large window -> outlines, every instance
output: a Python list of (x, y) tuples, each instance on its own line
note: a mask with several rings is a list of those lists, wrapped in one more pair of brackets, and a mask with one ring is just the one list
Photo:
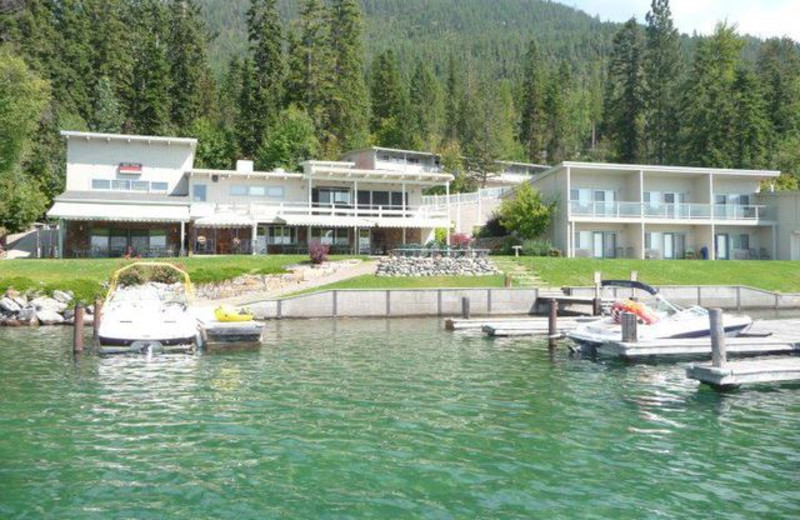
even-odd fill
[(151, 230), (149, 238), (149, 248), (167, 248), (167, 232), (164, 230)]
[(232, 196), (245, 196), (248, 194), (248, 190), (247, 186), (241, 185), (231, 185), (229, 189), (229, 194)]
[(270, 245), (289, 245), (297, 243), (297, 234), (295, 228), (280, 226), (272, 226), (267, 228), (267, 243)]
[(105, 256), (108, 254), (109, 246), (109, 230), (106, 228), (94, 228), (91, 230), (90, 243), (93, 255), (101, 256)]
[(335, 228), (331, 229), (319, 228), (313, 228), (311, 234), (312, 242), (319, 242), (324, 245), (349, 245), (349, 229), (343, 229)]
[(92, 179), (92, 190), (110, 190), (111, 186), (111, 181), (106, 179)]
[(196, 202), (205, 202), (207, 198), (207, 186), (204, 184), (194, 184), (192, 188), (192, 200)]
[(93, 190), (133, 191), (140, 192), (167, 192), (169, 183), (160, 181), (153, 182), (127, 179), (92, 179), (91, 186)]
[(312, 202), (324, 205), (336, 205), (343, 206), (351, 204), (351, 192), (346, 188), (315, 188), (312, 192)]
[(597, 258), (615, 258), (617, 255), (617, 234), (613, 232), (589, 231), (576, 231), (574, 239), (574, 248), (578, 256), (589, 256)]

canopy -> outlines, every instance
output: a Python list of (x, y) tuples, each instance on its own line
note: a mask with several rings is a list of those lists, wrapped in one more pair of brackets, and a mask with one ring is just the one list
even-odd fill
[(287, 225), (298, 226), (329, 227), (344, 227), (351, 228), (355, 227), (364, 228), (369, 228), (374, 226), (375, 222), (371, 220), (361, 218), (345, 216), (304, 215), (299, 214), (297, 215), (280, 215), (275, 220), (280, 221)]
[(142, 203), (132, 204), (119, 204), (88, 202), (65, 202), (57, 201), (47, 214), (51, 218), (67, 220), (86, 220), (109, 221), (138, 222), (189, 222), (189, 207), (185, 205), (149, 204)]
[(644, 291), (652, 295), (658, 294), (658, 290), (649, 285), (641, 282), (629, 280), (604, 280), (600, 283), (602, 287), (619, 287), (624, 288), (639, 289)]
[(232, 213), (218, 213), (205, 217), (203, 217), (194, 221), (195, 227), (202, 228), (231, 228), (252, 227), (257, 223), (249, 216)]
[(382, 228), (413, 228), (417, 229), (446, 228), (448, 227), (450, 223), (446, 218), (435, 219), (418, 217), (416, 218), (383, 218), (376, 221), (377, 227)]

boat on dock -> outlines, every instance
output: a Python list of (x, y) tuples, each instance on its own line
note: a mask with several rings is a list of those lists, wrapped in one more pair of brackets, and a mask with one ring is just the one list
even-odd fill
[[(601, 287), (622, 287), (645, 292), (652, 297), (655, 305), (647, 305), (634, 297), (613, 303), (606, 317), (601, 320), (581, 325), (566, 334), (568, 338), (582, 345), (598, 347), (611, 342), (619, 342), (622, 334), (621, 318), (624, 313), (636, 314), (638, 323), (637, 330), (639, 340), (683, 340), (710, 337), (708, 310), (699, 306), (685, 308), (670, 302), (660, 294), (657, 289), (638, 281), (616, 280), (606, 280), (601, 282)], [(725, 334), (730, 337), (738, 336), (749, 329), (753, 323), (752, 318), (745, 315), (725, 314), (723, 324)]]
[[(191, 280), (186, 272), (169, 263), (146, 262), (128, 265), (114, 273), (102, 312), (102, 320), (98, 332), (100, 354), (147, 353), (182, 353), (194, 351), (200, 340), (198, 321), (189, 307), (193, 291)], [(170, 273), (166, 278), (176, 282), (150, 281), (143, 283), (129, 283), (138, 279), (131, 275), (138, 270), (146, 270), (156, 268), (163, 273)]]

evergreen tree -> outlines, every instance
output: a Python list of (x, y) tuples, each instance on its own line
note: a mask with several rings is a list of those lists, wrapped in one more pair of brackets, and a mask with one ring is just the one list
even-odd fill
[(250, 43), (255, 73), (255, 92), (253, 96), (256, 117), (250, 119), (255, 141), (257, 145), (253, 152), (266, 140), (269, 129), (276, 120), (281, 109), (283, 98), (284, 60), (282, 45), (282, 27), (279, 13), (277, 9), (277, 0), (252, 0), (247, 13), (248, 39)]
[(235, 137), (222, 124), (215, 124), (207, 118), (202, 117), (195, 120), (189, 130), (188, 134), (198, 139), (197, 147), (195, 153), (195, 167), (211, 169), (228, 169), (233, 166), (236, 155)]
[(734, 148), (733, 167), (748, 169), (762, 169), (767, 167), (767, 163), (770, 123), (767, 117), (765, 104), (759, 79), (753, 71), (740, 66), (737, 71), (735, 81), (733, 85), (734, 114), (732, 131)]
[(531, 39), (525, 58), (524, 79), (522, 89), (521, 120), (520, 139), (526, 150), (527, 159), (535, 163), (543, 163), (546, 144), (546, 136), (545, 95), (547, 79), (541, 57), (536, 42)]
[(330, 29), (326, 10), (322, 0), (303, 0), (300, 6), (299, 17), (289, 39), (289, 69), (287, 75), (286, 104), (294, 104), (305, 111), (311, 118), (314, 123), (316, 135), (319, 140), (324, 140), (328, 118), (326, 100), (330, 98), (333, 78), (332, 56), (330, 50)]
[(766, 102), (766, 110), (771, 126), (771, 134), (770, 147), (775, 155), (780, 147), (780, 141), (800, 133), (800, 50), (797, 43), (787, 38), (779, 39), (775, 38), (766, 41), (761, 47), (757, 62), (757, 68), (761, 81)]
[(278, 121), (272, 131), (269, 141), (264, 144), (259, 151), (256, 162), (259, 169), (268, 170), (279, 168), (294, 172), (303, 170), (301, 164), (305, 160), (315, 159), (319, 151), (319, 142), (316, 137), (316, 130), (310, 116), (303, 110), (295, 106), (290, 106), (280, 114)]
[(134, 129), (137, 133), (152, 135), (162, 135), (170, 132), (170, 69), (167, 53), (167, 37), (161, 32), (167, 25), (168, 16), (164, 6), (159, 0), (147, 0), (139, 14), (140, 20), (138, 35), (138, 44), (135, 50), (135, 61), (131, 108)]
[(445, 131), (445, 137), (451, 141), (456, 141), (459, 137), (459, 122), (461, 118), (461, 96), (462, 98), (460, 70), (454, 56), (451, 54), (448, 62), (445, 103), (446, 126)]
[(546, 118), (547, 138), (546, 148), (547, 152), (547, 163), (556, 164), (565, 160), (566, 156), (567, 124), (567, 102), (570, 91), (571, 76), (567, 64), (562, 63), (557, 73), (552, 75), (547, 85), (544, 108)]
[(205, 80), (208, 74), (205, 43), (208, 36), (201, 10), (196, 0), (172, 0), (170, 7), (170, 22), (169, 59), (172, 82), (170, 92), (172, 122), (179, 132), (185, 133), (196, 119), (202, 115)]
[(93, 90), (97, 92), (99, 80), (106, 78), (114, 90), (113, 94), (120, 104), (120, 111), (127, 117), (127, 108), (134, 96), (132, 91), (134, 56), (131, 50), (135, 43), (135, 33), (130, 28), (136, 26), (132, 19), (130, 3), (123, 0), (90, 0), (85, 3), (92, 30), (90, 36), (93, 49), (93, 64), (94, 74), (97, 79)]
[(53, 3), (53, 10), (56, 22), (56, 27), (61, 36), (57, 50), (57, 58), (61, 65), (59, 74), (52, 78), (54, 89), (60, 93), (60, 101), (68, 111), (86, 120), (90, 117), (92, 110), (91, 98), (90, 94), (93, 86), (92, 61), (92, 50), (90, 41), (91, 27), (80, 0), (62, 0)]
[(735, 164), (733, 147), (735, 140), (732, 134), (736, 118), (735, 90), (736, 74), (740, 61), (740, 53), (744, 43), (736, 33), (734, 28), (725, 24), (719, 24), (714, 34), (699, 43), (691, 70), (684, 87), (684, 101), (682, 111), (682, 138), (684, 146), (684, 163), (691, 165), (713, 167), (731, 167)]
[(642, 59), (643, 45), (641, 31), (635, 19), (631, 19), (623, 25), (614, 38), (604, 102), (604, 134), (612, 140), (614, 160), (625, 163), (642, 162), (644, 138), (643, 131), (643, 82)]
[(251, 59), (245, 59), (240, 68), (240, 87), (235, 127), (236, 142), (240, 153), (245, 157), (254, 159), (262, 143), (257, 130), (263, 128), (260, 114), (258, 113), (259, 102), (255, 67)]
[(93, 94), (94, 108), (92, 116), (89, 122), (89, 126), (92, 131), (104, 133), (117, 133), (121, 132), (124, 122), (124, 116), (122, 112), (122, 107), (115, 94), (114, 89), (108, 77), (102, 77), (96, 84)]
[(645, 30), (646, 44), (643, 59), (644, 82), (645, 124), (647, 157), (650, 162), (656, 164), (667, 164), (676, 160), (678, 153), (678, 123), (679, 95), (683, 67), (680, 34), (674, 26), (668, 0), (652, 0), (651, 11), (646, 15), (647, 25)]
[(369, 104), (366, 86), (363, 75), (362, 23), (360, 6), (358, 0), (332, 0), (330, 8), (330, 49), (332, 54), (333, 82), (330, 95), (327, 101), (330, 133), (322, 147), (327, 156), (334, 156), (344, 150), (361, 148), (367, 143), (368, 137)]
[(410, 126), (414, 135), (415, 147), (427, 150), (436, 150), (442, 138), (444, 123), (444, 106), (441, 88), (429, 64), (422, 60), (418, 60), (416, 68), (410, 84), (410, 99), (409, 108)]
[(371, 96), (372, 116), (371, 131), (376, 132), (383, 120), (393, 118), (399, 121), (403, 118), (406, 107), (406, 100), (403, 83), (401, 79), (396, 59), (391, 49), (375, 57), (371, 73)]

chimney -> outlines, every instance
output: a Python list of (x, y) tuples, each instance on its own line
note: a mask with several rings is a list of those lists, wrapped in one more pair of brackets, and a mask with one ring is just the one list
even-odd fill
[(253, 173), (254, 169), (254, 165), (253, 161), (247, 160), (237, 160), (236, 165), (236, 171), (239, 173)]

